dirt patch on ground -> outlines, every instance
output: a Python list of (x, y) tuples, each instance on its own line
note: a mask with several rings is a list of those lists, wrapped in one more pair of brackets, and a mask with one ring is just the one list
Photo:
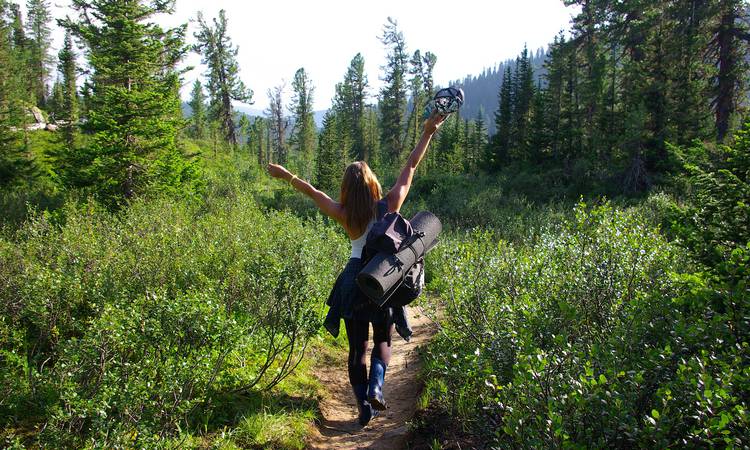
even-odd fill
[(317, 370), (317, 376), (328, 392), (324, 397), (320, 406), (323, 420), (308, 440), (308, 449), (386, 449), (393, 450), (405, 448), (409, 430), (407, 422), (414, 416), (416, 409), (416, 401), (422, 389), (418, 376), (421, 367), (418, 350), (427, 343), (436, 332), (436, 326), (419, 307), (410, 308), (411, 322), (415, 335), (409, 343), (394, 335), (392, 358), (385, 377), (384, 391), (389, 408), (363, 428), (357, 424), (357, 409), (348, 379), (345, 356), (332, 361), (325, 361)]

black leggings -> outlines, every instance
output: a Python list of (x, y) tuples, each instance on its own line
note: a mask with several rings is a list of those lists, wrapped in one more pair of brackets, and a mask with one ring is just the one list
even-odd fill
[[(352, 385), (367, 384), (368, 377), (367, 374), (366, 357), (368, 349), (369, 333), (370, 322), (364, 321), (345, 319), (345, 325), (348, 337), (349, 349), (348, 366), (349, 380)], [(373, 339), (374, 347), (372, 351), (372, 358), (379, 358), (386, 366), (390, 363), (392, 335), (395, 326), (389, 321), (382, 324), (373, 324)]]

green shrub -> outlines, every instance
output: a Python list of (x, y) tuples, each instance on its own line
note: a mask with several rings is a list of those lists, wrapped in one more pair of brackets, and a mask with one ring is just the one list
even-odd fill
[(6, 430), (47, 423), (38, 443), (62, 448), (87, 445), (132, 447), (151, 446), (189, 426), (189, 417), (196, 408), (211, 408), (211, 398), (226, 393), (272, 389), (298, 365), (309, 339), (318, 332), (324, 301), (337, 271), (344, 264), (345, 242), (339, 233), (318, 219), (304, 221), (286, 212), (261, 212), (249, 194), (235, 187), (236, 196), (208, 198), (202, 202), (163, 200), (138, 201), (117, 215), (90, 204), (66, 206), (60, 226), (50, 222), (48, 214), (37, 215), (11, 236), (0, 239), (0, 374), (0, 418)]
[(505, 448), (592, 448), (741, 446), (750, 444), (747, 407), (749, 398), (747, 252), (739, 249), (725, 268), (726, 277), (705, 274), (679, 275), (688, 264), (683, 250), (670, 244), (636, 212), (622, 212), (606, 204), (593, 208), (580, 204), (561, 230), (549, 232), (527, 247), (496, 240), (490, 232), (474, 232), (439, 251), (432, 285), (447, 299), (444, 331), (427, 355), (428, 396), (436, 406), (452, 411), (479, 436), (487, 437), (488, 444)]
[(562, 203), (548, 203), (545, 208), (540, 207), (526, 196), (508, 188), (508, 181), (504, 175), (494, 176), (479, 174), (464, 175), (431, 174), (416, 178), (401, 214), (409, 218), (421, 210), (429, 210), (439, 217), (447, 230), (490, 229), (502, 239), (518, 242), (537, 237), (546, 229), (556, 226), (569, 213)]

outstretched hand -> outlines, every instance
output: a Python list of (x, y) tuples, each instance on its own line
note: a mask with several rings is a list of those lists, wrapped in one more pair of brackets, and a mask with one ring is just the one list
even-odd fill
[(424, 124), (424, 132), (431, 135), (435, 133), (446, 119), (449, 116), (440, 114), (436, 111), (433, 111)]
[(269, 175), (273, 177), (282, 179), (287, 180), (293, 176), (287, 169), (282, 166), (277, 164), (269, 163), (267, 167)]

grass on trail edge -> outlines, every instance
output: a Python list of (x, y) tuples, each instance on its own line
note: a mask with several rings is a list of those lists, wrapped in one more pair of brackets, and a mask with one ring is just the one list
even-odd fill
[(321, 401), (327, 393), (325, 386), (321, 385), (315, 376), (316, 367), (346, 357), (346, 337), (344, 331), (336, 340), (326, 333), (312, 340), (301, 363), (292, 374), (270, 392), (250, 396), (239, 394), (228, 395), (221, 399), (221, 404), (215, 405), (213, 411), (221, 411), (221, 417), (206, 418), (207, 422), (200, 433), (183, 433), (164, 447), (203, 449), (304, 449), (308, 437), (322, 418), (319, 406)]

